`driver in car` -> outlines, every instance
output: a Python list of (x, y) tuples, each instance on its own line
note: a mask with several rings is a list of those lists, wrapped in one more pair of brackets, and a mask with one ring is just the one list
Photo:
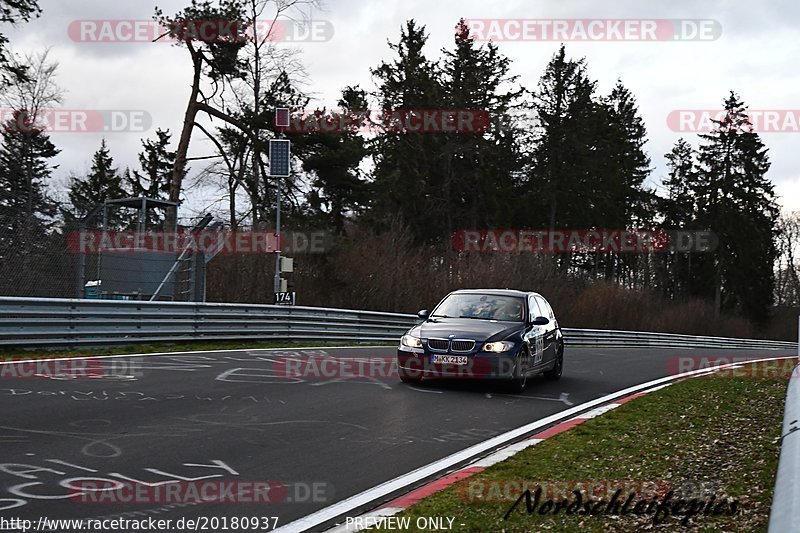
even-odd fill
[(500, 309), (498, 311), (495, 316), (498, 320), (507, 321), (521, 321), (523, 316), (523, 309), (521, 303), (518, 301), (509, 301)]

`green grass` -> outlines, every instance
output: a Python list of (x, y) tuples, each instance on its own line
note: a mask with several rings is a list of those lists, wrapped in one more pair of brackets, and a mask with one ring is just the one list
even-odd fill
[[(766, 531), (780, 448), (779, 444), (786, 387), (786, 378), (697, 378), (680, 382), (627, 403), (618, 408), (525, 450), (477, 475), (462, 481), (410, 507), (398, 516), (411, 518), (412, 531), (418, 517), (454, 517), (454, 531), (526, 532), (533, 531), (637, 531), (645, 530), (742, 531)], [(687, 487), (704, 483), (708, 492), (696, 495), (706, 501), (715, 493), (718, 501), (727, 497), (738, 501), (738, 512), (732, 516), (697, 515), (682, 527), (681, 517), (671, 516), (659, 525), (653, 525), (653, 515), (611, 515), (585, 516), (561, 512), (557, 515), (527, 514), (524, 500), (505, 521), (504, 516), (518, 496), (519, 491), (504, 498), (501, 492), (488, 493), (488, 489), (504, 487), (507, 481), (533, 481), (610, 480), (608, 497), (620, 486), (614, 480), (666, 481), (673, 487)], [(495, 497), (479, 499), (474, 496), (482, 491)]]
[(43, 358), (76, 357), (104, 355), (118, 355), (148, 353), (199, 351), (233, 350), (244, 349), (251, 350), (277, 348), (296, 348), (326, 346), (357, 346), (357, 344), (343, 342), (331, 343), (320, 342), (298, 343), (229, 342), (211, 343), (201, 341), (176, 344), (127, 345), (117, 347), (98, 349), (88, 348), (84, 349), (56, 350), (0, 349), (0, 361)]

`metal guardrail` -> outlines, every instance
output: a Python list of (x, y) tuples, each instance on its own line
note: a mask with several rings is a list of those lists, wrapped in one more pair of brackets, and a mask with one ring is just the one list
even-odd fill
[[(397, 342), (402, 334), (419, 320), (415, 315), (339, 309), (264, 305), (61, 299), (37, 299), (0, 297), (0, 347), (42, 348), (207, 340), (212, 341), (227, 340), (292, 341)], [(797, 344), (788, 342), (693, 336), (659, 333), (564, 328), (567, 345), (586, 346), (672, 347), (759, 348), (793, 348)]]
[(800, 380), (797, 376), (799, 366), (796, 366), (789, 381), (782, 431), (780, 457), (772, 503), (768, 532), (775, 532), (800, 531), (800, 512), (797, 507), (797, 503), (800, 499), (800, 431)]
[[(789, 380), (785, 405), (783, 423), (781, 435), (781, 448), (768, 529), (769, 533), (780, 533), (790, 531), (800, 531), (800, 508), (796, 505), (800, 498), (800, 431), (800, 374), (800, 363), (794, 367)], [(798, 359), (800, 359), (800, 318), (798, 324)]]
[(785, 341), (749, 339), (703, 336), (695, 336), (678, 334), (608, 330), (584, 329), (563, 328), (563, 330), (567, 345), (603, 346), (650, 347), (693, 348), (770, 349), (791, 349), (797, 347), (796, 343)]
[(247, 340), (272, 341), (315, 340), (357, 342), (395, 342), (414, 322), (415, 316), (354, 310), (262, 305), (65, 299), (31, 299), (2, 297), (0, 301), (0, 346), (39, 347), (59, 347), (192, 341)]

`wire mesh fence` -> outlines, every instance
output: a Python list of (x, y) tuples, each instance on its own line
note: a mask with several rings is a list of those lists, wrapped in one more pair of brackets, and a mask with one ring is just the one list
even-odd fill
[[(737, 314), (716, 314), (712, 302), (698, 298), (666, 298), (652, 279), (658, 273), (652, 266), (663, 258), (643, 256), (636, 258), (643, 263), (630, 283), (594, 278), (562, 268), (563, 259), (545, 254), (463, 254), (441, 247), (413, 245), (401, 234), (390, 232), (379, 234), (354, 229), (318, 250), (298, 245), (284, 255), (294, 258), (294, 273), (286, 274), (296, 295), (296, 305), (408, 313), (431, 307), (449, 291), (461, 288), (508, 287), (545, 293), (566, 326), (754, 338), (795, 339), (797, 308), (789, 306), (774, 309), (766, 324), (757, 324)], [(128, 253), (76, 253), (72, 232), (32, 233), (0, 238), (0, 296), (55, 298), (97, 298), (101, 299), (274, 304), (275, 254), (267, 250), (232, 251), (209, 256), (204, 253), (183, 253), (180, 247), (150, 253), (151, 257)], [(196, 220), (179, 227), (180, 232), (190, 230)], [(239, 228), (237, 232), (248, 233), (251, 228)]]
[[(178, 238), (165, 239), (165, 235), (177, 235), (190, 232), (194, 220), (170, 232), (163, 231), (163, 226), (154, 224), (142, 232), (134, 225), (120, 225), (121, 229), (103, 230), (103, 223), (99, 220), (90, 225), (56, 230), (38, 226), (0, 235), (0, 296), (56, 298), (88, 298), (130, 300), (202, 301), (205, 293), (204, 281), (205, 263), (203, 255), (196, 250), (184, 250)], [(127, 238), (135, 244), (118, 245)], [(164, 241), (174, 243), (166, 247), (162, 245)]]

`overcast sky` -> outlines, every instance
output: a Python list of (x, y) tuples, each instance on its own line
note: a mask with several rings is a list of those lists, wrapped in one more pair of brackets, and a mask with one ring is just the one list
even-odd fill
[[(646, 147), (655, 167), (652, 186), (665, 175), (664, 155), (681, 135), (697, 146), (697, 134), (672, 131), (666, 122), (672, 110), (718, 109), (730, 90), (735, 90), (752, 110), (800, 110), (800, 82), (798, 29), (800, 6), (791, 0), (766, 2), (686, 1), (657, 2), (625, 1), (554, 1), (510, 0), (494, 3), (472, 0), (330, 0), (312, 16), (333, 26), (334, 34), (330, 40), (289, 45), (298, 47), (309, 76), (314, 105), (334, 105), (343, 86), (356, 84), (373, 91), (370, 68), (392, 57), (386, 39), (397, 41), (403, 21), (412, 18), (425, 25), (430, 35), (427, 51), (430, 58), (439, 58), (441, 48), (453, 46), (453, 28), (459, 17), (474, 19), (700, 19), (717, 21), (723, 32), (714, 40), (641, 42), (637, 41), (566, 42), (571, 57), (586, 57), (590, 76), (598, 81), (599, 93), (607, 93), (618, 78), (635, 94), (647, 127), (649, 141)], [(34, 52), (51, 46), (51, 57), (60, 63), (57, 81), (67, 92), (62, 108), (93, 110), (144, 110), (153, 117), (151, 133), (54, 133), (52, 138), (62, 152), (58, 157), (58, 182), (64, 184), (69, 173), (85, 173), (102, 137), (106, 137), (117, 165), (136, 167), (141, 138), (153, 133), (156, 127), (170, 129), (177, 138), (189, 94), (191, 67), (185, 50), (165, 44), (144, 42), (131, 44), (75, 42), (68, 31), (74, 20), (150, 20), (157, 4), (170, 14), (186, 6), (188, 0), (41, 0), (42, 18), (17, 28), (3, 27), (17, 52)], [(771, 177), (784, 209), (800, 210), (800, 132), (762, 133), (772, 160)], [(558, 47), (558, 42), (533, 41), (498, 42), (501, 52), (512, 59), (512, 69), (525, 87), (534, 88), (545, 66)], [(208, 191), (198, 193), (181, 215), (190, 216), (216, 200)], [(192, 155), (210, 155), (211, 147), (195, 135)]]

